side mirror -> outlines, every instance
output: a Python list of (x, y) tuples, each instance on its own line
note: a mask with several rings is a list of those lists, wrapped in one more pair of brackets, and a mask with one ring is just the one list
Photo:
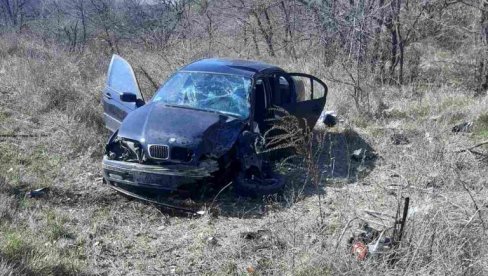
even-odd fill
[(137, 96), (134, 94), (127, 92), (125, 92), (120, 95), (120, 100), (123, 102), (137, 102)]
[(129, 92), (125, 92), (120, 95), (120, 100), (123, 102), (134, 102), (136, 105), (136, 107), (140, 107), (144, 105), (145, 104), (144, 100), (138, 99), (136, 95)]

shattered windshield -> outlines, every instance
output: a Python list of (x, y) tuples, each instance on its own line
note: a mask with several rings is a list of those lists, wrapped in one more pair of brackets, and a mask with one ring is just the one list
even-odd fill
[(153, 101), (166, 103), (165, 104), (219, 112), (243, 118), (249, 117), (250, 102), (249, 100), (251, 88), (251, 79), (243, 76), (213, 73), (193, 72), (178, 72), (159, 89), (153, 99)]

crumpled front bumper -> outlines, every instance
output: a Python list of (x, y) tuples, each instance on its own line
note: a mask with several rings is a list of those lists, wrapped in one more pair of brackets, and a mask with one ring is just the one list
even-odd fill
[(174, 165), (165, 166), (151, 165), (120, 161), (110, 160), (105, 155), (102, 162), (103, 170), (103, 176), (106, 182), (113, 184), (121, 184), (144, 188), (162, 189), (163, 190), (174, 191), (183, 185), (190, 184), (203, 180), (212, 176), (211, 173), (218, 170), (218, 165), (214, 166), (204, 166)]

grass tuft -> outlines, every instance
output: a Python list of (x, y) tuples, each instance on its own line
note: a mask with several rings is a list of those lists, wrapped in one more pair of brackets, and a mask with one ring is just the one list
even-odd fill
[(55, 211), (48, 211), (47, 216), (47, 222), (46, 224), (48, 236), (51, 241), (56, 241), (62, 238), (73, 239), (74, 239), (74, 235), (71, 233), (69, 231), (65, 225), (68, 223), (68, 219), (62, 216), (56, 215)]
[(479, 116), (475, 123), (474, 131), (475, 137), (481, 140), (484, 139), (488, 139), (488, 113), (484, 113)]
[(4, 234), (4, 238), (0, 247), (0, 251), (4, 257), (9, 260), (18, 262), (23, 260), (36, 253), (34, 248), (26, 239), (26, 238), (19, 233), (10, 231)]

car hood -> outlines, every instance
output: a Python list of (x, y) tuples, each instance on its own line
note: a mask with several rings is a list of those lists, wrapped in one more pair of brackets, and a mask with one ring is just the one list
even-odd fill
[(162, 103), (152, 102), (143, 106), (128, 114), (122, 123), (117, 136), (138, 141), (146, 148), (148, 144), (162, 144), (172, 146), (179, 146), (193, 149), (197, 153), (206, 154), (211, 153), (216, 155), (220, 155), (229, 150), (237, 139), (244, 125), (244, 121), (236, 118), (217, 113), (185, 108), (169, 106)]

